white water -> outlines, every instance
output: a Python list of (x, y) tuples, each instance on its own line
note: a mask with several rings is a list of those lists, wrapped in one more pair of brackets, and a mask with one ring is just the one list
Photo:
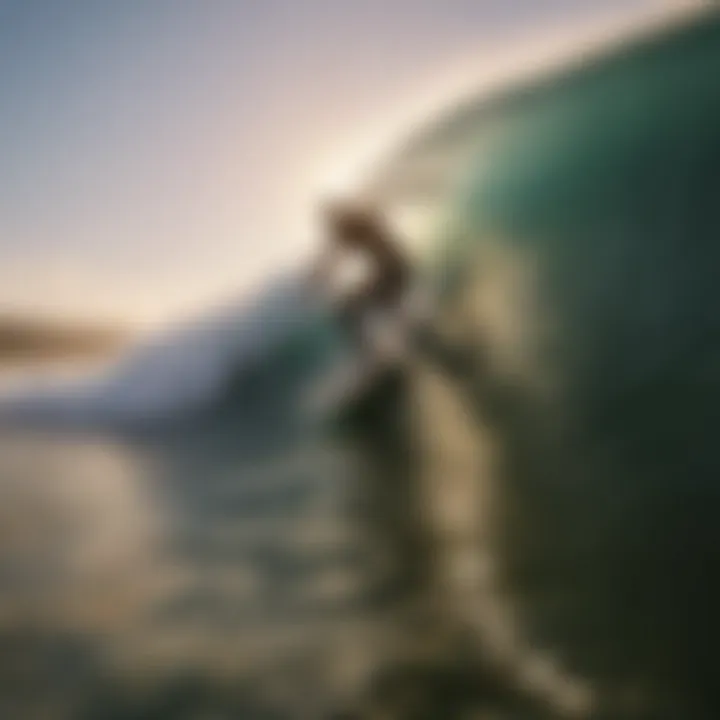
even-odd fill
[(160, 421), (202, 407), (217, 398), (231, 375), (270, 352), (313, 312), (314, 302), (298, 277), (288, 276), (273, 283), (251, 302), (232, 303), (217, 311), (182, 324), (139, 344), (111, 365), (80, 374), (32, 375), (13, 382), (3, 390), (0, 399), (0, 414), (6, 419), (93, 423), (114, 422), (132, 423)]

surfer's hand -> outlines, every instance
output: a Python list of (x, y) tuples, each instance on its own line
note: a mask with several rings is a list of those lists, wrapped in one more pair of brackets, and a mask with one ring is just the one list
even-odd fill
[(303, 279), (303, 288), (310, 300), (316, 300), (323, 296), (327, 288), (327, 278), (322, 267), (314, 266), (307, 271)]
[(325, 282), (325, 274), (322, 267), (316, 265), (310, 268), (307, 272), (304, 279), (304, 283), (308, 291), (316, 291), (324, 286)]

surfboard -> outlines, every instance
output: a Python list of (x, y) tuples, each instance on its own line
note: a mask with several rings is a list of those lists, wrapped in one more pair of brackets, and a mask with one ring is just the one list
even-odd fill
[(421, 307), (416, 303), (410, 302), (396, 313), (372, 315), (367, 318), (364, 330), (369, 351), (361, 356), (351, 356), (314, 384), (307, 397), (307, 408), (326, 417), (337, 417), (346, 415), (363, 404), (365, 398), (389, 380), (394, 380), (404, 375), (417, 349), (417, 340), (427, 327), (430, 320), (427, 304)]
[(340, 413), (345, 406), (356, 404), (384, 378), (395, 373), (402, 372), (410, 357), (411, 353), (405, 328), (400, 328), (398, 324), (385, 321), (381, 323), (369, 324), (367, 329), (368, 349), (366, 353), (348, 356), (331, 371), (314, 383), (306, 399), (306, 406), (311, 412), (332, 415)]

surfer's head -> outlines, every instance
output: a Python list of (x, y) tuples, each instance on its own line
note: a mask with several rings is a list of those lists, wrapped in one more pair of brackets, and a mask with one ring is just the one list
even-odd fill
[(368, 203), (350, 200), (333, 200), (325, 203), (322, 208), (323, 223), (334, 238), (340, 242), (350, 244), (381, 234), (384, 223), (381, 213)]

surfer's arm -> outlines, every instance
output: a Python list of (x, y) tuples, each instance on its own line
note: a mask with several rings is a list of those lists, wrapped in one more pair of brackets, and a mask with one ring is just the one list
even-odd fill
[(331, 244), (326, 248), (315, 262), (310, 272), (309, 277), (311, 284), (316, 285), (324, 285), (328, 283), (340, 260), (341, 256), (340, 248), (336, 244)]

